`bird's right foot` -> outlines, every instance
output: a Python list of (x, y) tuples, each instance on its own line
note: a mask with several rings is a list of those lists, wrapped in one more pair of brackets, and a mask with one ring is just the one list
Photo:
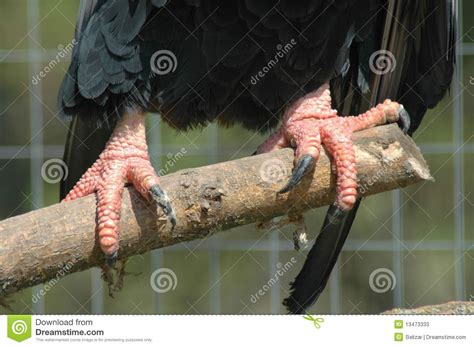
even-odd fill
[(395, 102), (388, 100), (360, 115), (349, 117), (339, 117), (336, 110), (332, 109), (329, 83), (325, 83), (317, 90), (304, 96), (295, 102), (286, 112), (281, 127), (258, 148), (257, 153), (264, 153), (287, 147), (295, 147), (295, 166), (290, 180), (278, 193), (288, 193), (299, 184), (307, 173), (313, 170), (318, 159), (323, 144), (333, 160), (337, 178), (336, 184), (337, 190), (335, 205), (342, 211), (349, 211), (354, 205), (357, 198), (356, 159), (352, 139), (352, 134), (357, 131), (384, 124), (396, 122), (400, 119), (405, 125), (409, 118), (403, 106)]
[(126, 114), (120, 120), (100, 157), (86, 172), (62, 201), (70, 201), (97, 192), (98, 199), (97, 210), (98, 235), (101, 248), (107, 259), (107, 265), (113, 269), (116, 262), (119, 246), (119, 225), (122, 195), (126, 183), (132, 184), (146, 199), (155, 201), (162, 209), (173, 226), (176, 224), (176, 217), (168, 196), (159, 186), (159, 179), (150, 162), (146, 140), (144, 114)]

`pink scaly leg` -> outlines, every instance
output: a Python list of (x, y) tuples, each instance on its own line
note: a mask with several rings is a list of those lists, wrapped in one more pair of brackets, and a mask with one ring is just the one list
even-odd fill
[(97, 191), (98, 198), (97, 213), (98, 231), (100, 246), (110, 264), (114, 264), (116, 259), (119, 246), (119, 225), (122, 195), (125, 184), (130, 183), (147, 199), (151, 198), (159, 204), (174, 226), (176, 222), (175, 215), (167, 195), (160, 189), (158, 178), (149, 160), (145, 129), (145, 116), (141, 114), (124, 114), (99, 158), (86, 172), (67, 195), (63, 201), (70, 201)]
[(344, 210), (348, 210), (352, 208), (357, 198), (356, 167), (355, 153), (352, 142), (352, 132), (364, 129), (389, 122), (397, 122), (400, 115), (404, 115), (403, 107), (398, 103), (387, 100), (383, 103), (358, 116), (350, 117), (338, 117), (337, 112), (331, 108), (330, 84), (326, 83), (317, 90), (301, 98), (288, 108), (283, 119), (282, 127), (258, 148), (257, 153), (262, 153), (288, 146), (291, 142), (296, 149), (295, 154), (295, 168), (288, 184), (278, 192), (285, 193), (291, 190), (299, 183), (306, 173), (312, 169), (319, 156), (322, 143), (333, 157), (337, 176), (337, 191), (336, 206)]

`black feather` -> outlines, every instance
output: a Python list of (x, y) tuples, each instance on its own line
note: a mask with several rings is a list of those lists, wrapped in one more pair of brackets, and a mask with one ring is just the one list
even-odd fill
[(294, 282), (291, 283), (290, 296), (283, 301), (289, 312), (295, 314), (301, 314), (316, 301), (326, 285), (330, 275), (336, 263), (354, 220), (359, 204), (357, 204), (354, 208), (348, 212), (344, 211), (333, 205), (329, 209), (324, 220), (322, 229), (309, 253), (301, 271), (296, 278)]

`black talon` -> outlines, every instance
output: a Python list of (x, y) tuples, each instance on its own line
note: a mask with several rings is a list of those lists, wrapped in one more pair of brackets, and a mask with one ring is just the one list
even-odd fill
[(170, 201), (167, 195), (158, 185), (155, 185), (150, 188), (150, 194), (152, 197), (157, 203), (161, 208), (171, 223), (173, 228), (176, 226), (176, 216)]
[(113, 254), (109, 255), (106, 256), (106, 261), (107, 265), (109, 268), (114, 269), (118, 258), (118, 251), (115, 251)]
[(411, 123), (409, 114), (408, 113), (402, 105), (401, 104), (398, 110), (399, 120), (399, 124), (404, 134), (407, 134), (410, 128)]
[(327, 217), (327, 221), (326, 225), (337, 225), (341, 223), (346, 213), (346, 211), (334, 204), (333, 206), (332, 204), (328, 210)]
[(314, 158), (310, 155), (306, 154), (301, 157), (298, 161), (294, 169), (291, 177), (287, 185), (278, 191), (279, 194), (286, 193), (293, 189), (296, 185), (300, 183), (305, 174), (313, 168), (315, 162)]

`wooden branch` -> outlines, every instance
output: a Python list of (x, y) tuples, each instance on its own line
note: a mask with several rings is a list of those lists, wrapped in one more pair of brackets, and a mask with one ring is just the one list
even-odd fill
[(445, 303), (434, 305), (429, 305), (416, 308), (407, 309), (405, 308), (398, 308), (383, 312), (383, 314), (394, 315), (459, 315), (474, 315), (474, 302), (462, 301), (453, 301)]
[[(140, 197), (134, 189), (126, 189), (123, 198), (120, 228), (120, 258), (128, 257), (154, 249), (207, 236), (216, 232), (251, 223), (267, 221), (274, 217), (290, 213), (298, 213), (313, 208), (329, 204), (334, 201), (335, 181), (328, 156), (323, 151), (311, 180), (311, 174), (293, 191), (288, 194), (279, 195), (275, 192), (284, 185), (290, 176), (293, 164), (293, 150), (287, 149), (268, 154), (255, 156), (204, 167), (184, 170), (162, 177), (162, 187), (168, 192), (177, 214), (178, 225), (173, 231), (160, 210)], [(54, 205), (0, 222), (0, 297), (43, 282), (56, 280), (69, 273), (84, 270), (103, 263), (104, 259), (97, 244), (95, 229), (95, 196), (92, 195), (75, 201)], [(368, 195), (403, 187), (421, 180), (431, 179), (429, 171), (419, 150), (410, 138), (402, 134), (395, 124), (362, 131), (354, 135), (357, 156), (361, 195)]]

